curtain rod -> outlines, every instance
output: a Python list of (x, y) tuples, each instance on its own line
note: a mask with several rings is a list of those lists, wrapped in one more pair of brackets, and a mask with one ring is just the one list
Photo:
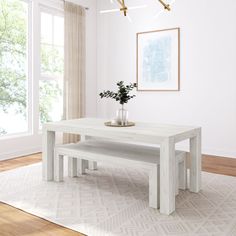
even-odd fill
[[(89, 10), (89, 7), (82, 7), (86, 10)], [(65, 4), (66, 0), (65, 0), (60, 0), (63, 1)]]

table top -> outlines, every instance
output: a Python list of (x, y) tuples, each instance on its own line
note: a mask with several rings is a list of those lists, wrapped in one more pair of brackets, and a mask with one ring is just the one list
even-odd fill
[(139, 141), (148, 141), (155, 140), (155, 144), (161, 141), (165, 138), (169, 138), (174, 137), (178, 139), (175, 141), (180, 141), (195, 135), (193, 134), (198, 130), (202, 128), (198, 127), (188, 126), (165, 124), (152, 123), (140, 122), (135, 122), (135, 126), (129, 127), (110, 127), (103, 125), (107, 120), (103, 119), (93, 118), (83, 118), (79, 119), (65, 120), (61, 121), (48, 123), (44, 124), (43, 128), (44, 130), (53, 131), (64, 132), (102, 137), (119, 138), (130, 140)]

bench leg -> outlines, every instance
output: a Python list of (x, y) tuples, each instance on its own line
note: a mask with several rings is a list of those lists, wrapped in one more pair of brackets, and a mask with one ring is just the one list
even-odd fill
[(158, 209), (160, 206), (160, 178), (159, 165), (156, 165), (158, 166), (153, 167), (149, 173), (149, 206), (153, 208)]
[[(90, 170), (97, 170), (97, 162), (93, 161), (89, 161), (88, 164), (89, 165), (85, 168), (88, 168)], [(92, 137), (90, 136), (85, 135), (81, 135), (81, 141), (86, 141), (84, 140), (92, 139)]]
[(71, 177), (76, 177), (77, 175), (77, 159), (72, 157), (68, 157), (68, 176)]
[(89, 161), (89, 169), (92, 170), (97, 170), (97, 162), (93, 161)]
[(87, 173), (85, 171), (87, 167), (88, 169), (88, 161), (83, 159), (77, 159), (77, 175), (81, 175)]
[(63, 159), (63, 155), (61, 155), (55, 154), (54, 157), (54, 177), (55, 181), (60, 182), (58, 181), (63, 181), (64, 170)]
[(179, 189), (186, 190), (187, 188), (187, 155), (185, 154), (183, 162), (179, 163)]

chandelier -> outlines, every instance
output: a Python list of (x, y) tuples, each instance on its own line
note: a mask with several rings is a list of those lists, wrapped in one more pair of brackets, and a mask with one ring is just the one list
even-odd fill
[[(117, 12), (119, 11), (123, 13), (125, 17), (126, 15), (127, 17), (127, 11), (130, 10), (141, 8), (147, 7), (147, 5), (143, 5), (131, 7), (127, 7), (126, 3), (125, 5), (125, 0), (116, 0), (120, 6), (121, 7), (117, 9), (103, 10), (99, 12), (102, 13), (106, 13)], [(166, 3), (162, 0), (157, 0), (164, 8), (164, 9), (169, 11), (171, 10), (170, 5)], [(113, 2), (113, 0), (110, 1)]]

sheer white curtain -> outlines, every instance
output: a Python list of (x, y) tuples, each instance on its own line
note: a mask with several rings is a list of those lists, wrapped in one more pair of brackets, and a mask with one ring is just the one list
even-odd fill
[[(64, 54), (64, 108), (64, 119), (74, 119), (84, 117), (85, 113), (85, 77), (86, 79), (85, 69), (85, 9), (82, 7), (73, 3), (65, 2), (64, 13), (65, 11), (65, 34), (64, 38), (65, 40), (64, 45), (65, 49)], [(80, 140), (78, 135), (65, 134), (63, 139), (65, 143), (72, 142), (76, 142)]]

